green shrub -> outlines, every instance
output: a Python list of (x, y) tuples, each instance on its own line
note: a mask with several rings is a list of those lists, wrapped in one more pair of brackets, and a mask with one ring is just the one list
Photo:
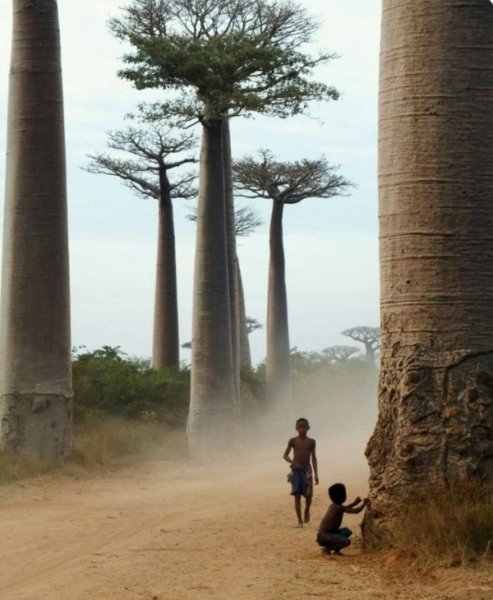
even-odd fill
[(149, 361), (126, 357), (119, 349), (106, 346), (99, 350), (77, 354), (73, 360), (74, 418), (75, 424), (94, 419), (94, 415), (98, 415), (150, 421), (154, 420), (167, 423), (170, 427), (183, 427), (187, 416), (189, 398), (190, 376), (188, 368), (174, 369), (163, 371), (156, 371), (151, 368)]

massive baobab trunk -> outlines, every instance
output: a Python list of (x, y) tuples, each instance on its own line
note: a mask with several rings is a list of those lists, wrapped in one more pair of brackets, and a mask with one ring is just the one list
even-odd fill
[(290, 377), (290, 352), (286, 285), (285, 278), (285, 259), (283, 241), (283, 229), (282, 222), (284, 203), (275, 199), (273, 202), (270, 226), (270, 241), (268, 288), (267, 334), (266, 381), (268, 402), (274, 407), (289, 404), (291, 400)]
[(493, 6), (489, 0), (384, 0), (381, 50), (379, 152), (381, 287), (381, 367), (378, 422), (367, 449), (371, 472), (372, 508), (367, 518), (368, 534), (375, 533), (395, 514), (401, 492), (407, 493), (415, 483), (434, 481), (445, 485), (457, 478), (476, 476), (492, 481), (493, 477)]
[(200, 175), (193, 301), (191, 393), (187, 432), (192, 450), (216, 446), (226, 445), (234, 439), (232, 427), (236, 415), (235, 386), (233, 368), (230, 303), (227, 253), (226, 224), (222, 146), (223, 140), (222, 119), (208, 119), (203, 125), (202, 144), (200, 162)]
[(159, 203), (158, 245), (156, 278), (152, 365), (155, 370), (179, 366), (179, 335), (177, 289), (175, 238), (172, 201), (169, 191), (169, 184), (165, 173), (161, 173), (161, 197)]
[(70, 350), (69, 285), (64, 133), (60, 43), (56, 0), (13, 0), (13, 36), (10, 74), (3, 258), (0, 345), (0, 408), (1, 424), (0, 445), (3, 449), (55, 458), (62, 457), (70, 452), (72, 399)]

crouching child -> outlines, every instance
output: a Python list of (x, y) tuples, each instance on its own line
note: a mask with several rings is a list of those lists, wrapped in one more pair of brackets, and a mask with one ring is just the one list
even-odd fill
[(335, 483), (328, 488), (328, 493), (329, 497), (332, 502), (321, 522), (318, 531), (316, 540), (318, 544), (326, 549), (329, 553), (333, 551), (336, 554), (341, 554), (341, 550), (349, 546), (351, 543), (350, 537), (353, 533), (350, 529), (345, 527), (341, 528), (344, 513), (356, 514), (360, 512), (370, 503), (367, 497), (362, 501), (360, 497), (356, 497), (354, 501), (346, 505), (344, 503), (347, 497), (345, 485), (341, 483)]

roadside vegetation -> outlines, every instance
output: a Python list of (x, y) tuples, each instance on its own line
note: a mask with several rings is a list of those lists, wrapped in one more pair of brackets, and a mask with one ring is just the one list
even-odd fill
[(448, 486), (429, 483), (421, 488), (417, 488), (402, 501), (403, 509), (390, 530), (378, 546), (393, 549), (405, 560), (423, 567), (442, 567), (475, 566), (493, 571), (493, 485), (473, 479), (454, 482)]
[[(186, 458), (188, 454), (185, 432), (190, 390), (190, 367), (182, 363), (181, 367), (157, 371), (153, 369), (149, 360), (127, 356), (119, 347), (104, 346), (94, 351), (79, 347), (73, 351), (72, 364), (74, 397), (73, 450), (71, 457), (62, 464), (28, 456), (0, 455), (0, 484), (46, 473), (55, 469), (67, 473), (78, 474), (86, 470), (130, 464), (149, 459), (169, 459)], [(367, 362), (358, 356), (336, 362), (327, 351), (319, 353), (305, 353), (293, 348), (291, 355), (296, 409), (304, 414), (309, 413), (313, 419), (331, 423), (332, 427), (356, 428), (368, 421), (368, 414), (375, 415), (377, 410), (371, 405), (376, 383), (376, 369), (369, 368)], [(265, 383), (265, 362), (252, 369), (244, 367), (241, 377), (242, 418), (246, 427), (259, 423), (266, 416)], [(358, 411), (350, 409), (357, 403)], [(355, 420), (357, 414), (367, 415)]]

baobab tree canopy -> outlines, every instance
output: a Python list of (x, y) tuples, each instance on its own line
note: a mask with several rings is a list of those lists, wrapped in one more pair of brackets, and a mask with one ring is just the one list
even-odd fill
[(133, 158), (123, 158), (107, 153), (89, 154), (91, 161), (86, 169), (91, 173), (112, 175), (119, 178), (133, 191), (142, 197), (165, 201), (173, 199), (196, 197), (197, 192), (195, 184), (198, 175), (194, 172), (182, 173), (170, 178), (168, 173), (184, 165), (197, 162), (193, 155), (184, 156), (183, 152), (189, 152), (195, 148), (197, 142), (193, 133), (179, 132), (174, 127), (161, 123), (150, 122), (143, 127), (128, 127), (127, 129), (108, 133), (107, 145), (109, 149), (125, 153)]
[(375, 353), (378, 349), (380, 345), (380, 330), (378, 327), (358, 326), (344, 330), (342, 334), (349, 337), (354, 340), (363, 343), (365, 350), (366, 360), (373, 366), (375, 366)]
[(233, 166), (235, 187), (239, 196), (250, 198), (262, 198), (285, 204), (295, 204), (309, 198), (328, 198), (339, 195), (343, 195), (351, 184), (342, 176), (337, 173), (337, 167), (329, 164), (325, 156), (318, 159), (304, 159), (297, 161), (279, 161), (267, 150), (260, 150), (258, 159), (249, 156), (234, 162)]
[(167, 109), (192, 118), (202, 115), (221, 117), (227, 112), (231, 115), (243, 113), (258, 112), (282, 116), (302, 112), (310, 101), (337, 98), (338, 94), (334, 88), (311, 80), (307, 76), (317, 64), (324, 63), (334, 57), (332, 53), (324, 52), (315, 57), (300, 52), (299, 47), (309, 41), (317, 27), (316, 22), (297, 3), (237, 0), (138, 0), (124, 10), (124, 18), (110, 21), (110, 27), (116, 36), (131, 43), (136, 52), (124, 56), (123, 60), (128, 66), (120, 71), (120, 76), (133, 82), (137, 88), (160, 88), (176, 90), (180, 93), (179, 99), (169, 102)]

